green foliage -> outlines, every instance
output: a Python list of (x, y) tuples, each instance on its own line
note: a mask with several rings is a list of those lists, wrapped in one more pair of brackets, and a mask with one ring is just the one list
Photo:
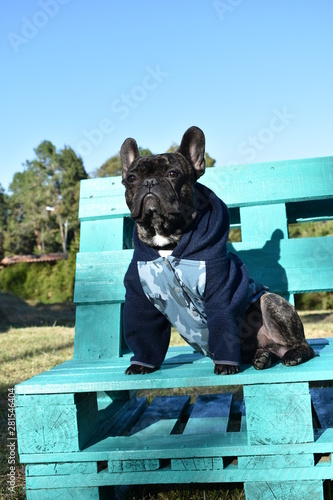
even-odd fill
[(7, 225), (7, 221), (8, 201), (8, 197), (5, 193), (3, 186), (0, 183), (0, 259), (2, 259), (4, 255), (4, 249), (5, 233)]
[(150, 150), (151, 149), (139, 147), (139, 152), (141, 156), (149, 156), (153, 154)]
[[(212, 167), (214, 167), (216, 160), (211, 157), (210, 156), (206, 151), (205, 153), (205, 160), (206, 166), (207, 168)], [(179, 148), (179, 146), (178, 144), (174, 142), (169, 148), (167, 151), (167, 153), (172, 153), (176, 152)]]
[(216, 160), (211, 157), (210, 156), (206, 151), (205, 156), (206, 167), (214, 167), (216, 162)]
[(174, 141), (166, 152), (167, 153), (172, 153), (176, 152), (179, 148), (179, 145), (176, 143)]
[(104, 177), (117, 176), (121, 174), (121, 163), (120, 154), (116, 154), (107, 160), (94, 172), (94, 176), (97, 177)]
[(29, 265), (25, 263), (20, 263), (13, 266), (0, 270), (0, 290), (10, 292), (19, 297), (23, 298), (27, 298), (25, 292), (25, 284), (29, 270)]
[[(49, 141), (44, 141), (34, 150), (36, 157), (31, 161), (26, 161), (24, 171), (15, 174), (9, 189), (12, 193), (8, 202), (8, 215), (6, 231), (4, 239), (4, 250), (7, 255), (18, 254), (41, 253), (61, 250), (65, 252), (68, 226), (69, 228), (68, 239), (70, 240), (77, 237), (79, 228), (78, 214), (79, 192), (79, 181), (88, 177), (81, 160), (71, 148), (66, 146), (63, 150), (57, 151), (54, 145)], [(47, 211), (46, 207), (50, 207), (52, 211)]]
[(333, 310), (333, 293), (327, 292), (317, 292), (315, 293), (309, 293), (297, 295), (295, 297), (295, 304), (297, 309), (306, 311), (315, 310)]
[[(114, 155), (104, 162), (101, 167), (98, 168), (94, 173), (94, 177), (104, 177), (117, 176), (121, 175), (122, 168), (121, 164), (120, 153)], [(139, 147), (139, 152), (141, 156), (148, 156), (152, 154), (148, 148), (143, 148)]]
[(19, 263), (0, 270), (0, 291), (9, 292), (25, 300), (29, 299), (34, 302), (49, 303), (59, 303), (73, 300), (75, 269), (75, 252), (70, 251), (66, 260), (59, 261), (55, 264), (43, 263), (32, 263), (34, 264)]

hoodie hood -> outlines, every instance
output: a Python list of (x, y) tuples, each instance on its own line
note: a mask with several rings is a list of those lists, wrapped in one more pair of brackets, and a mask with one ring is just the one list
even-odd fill
[[(198, 215), (183, 235), (171, 255), (177, 258), (193, 260), (211, 260), (220, 259), (226, 256), (227, 251), (226, 247), (229, 231), (229, 212), (225, 203), (216, 196), (213, 191), (199, 183), (196, 183), (196, 204), (200, 207)], [(139, 239), (136, 226), (135, 225), (133, 236), (135, 252), (139, 252), (140, 260), (153, 260), (159, 257), (158, 251), (144, 243)]]

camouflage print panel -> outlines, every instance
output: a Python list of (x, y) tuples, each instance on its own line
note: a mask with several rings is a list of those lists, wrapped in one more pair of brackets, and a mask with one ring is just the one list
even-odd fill
[[(169, 320), (186, 342), (196, 350), (207, 356), (209, 354), (208, 343), (209, 334), (207, 324), (207, 318), (204, 311), (204, 295), (206, 284), (206, 265), (204, 261), (195, 261), (183, 259), (178, 259), (172, 256), (158, 258), (153, 261), (144, 262), (140, 260), (137, 264), (140, 281), (144, 292), (147, 297), (162, 314)], [(255, 302), (268, 288), (249, 279), (248, 304)]]
[(204, 294), (206, 283), (206, 266), (204, 261), (194, 261), (176, 258), (171, 255), (165, 258), (161, 257), (153, 261), (145, 262), (138, 262), (138, 271), (141, 284), (145, 294), (158, 310), (163, 313), (184, 339), (188, 343), (196, 350), (206, 355), (208, 354), (208, 335), (207, 320), (204, 310)]

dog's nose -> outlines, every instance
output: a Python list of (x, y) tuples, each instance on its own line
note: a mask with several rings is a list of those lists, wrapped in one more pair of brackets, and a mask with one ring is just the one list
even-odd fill
[(149, 178), (151, 179), (147, 179), (144, 181), (144, 185), (147, 189), (151, 190), (150, 189), (159, 184), (157, 180), (154, 178)]

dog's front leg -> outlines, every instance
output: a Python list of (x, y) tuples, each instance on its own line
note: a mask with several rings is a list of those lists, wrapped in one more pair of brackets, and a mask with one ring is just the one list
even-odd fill
[(125, 374), (130, 375), (134, 375), (141, 374), (141, 375), (153, 373), (154, 371), (158, 370), (158, 367), (150, 367), (144, 366), (137, 364), (132, 364), (125, 370)]
[(239, 366), (237, 365), (216, 364), (215, 364), (214, 367), (214, 373), (218, 375), (226, 375), (239, 373)]

